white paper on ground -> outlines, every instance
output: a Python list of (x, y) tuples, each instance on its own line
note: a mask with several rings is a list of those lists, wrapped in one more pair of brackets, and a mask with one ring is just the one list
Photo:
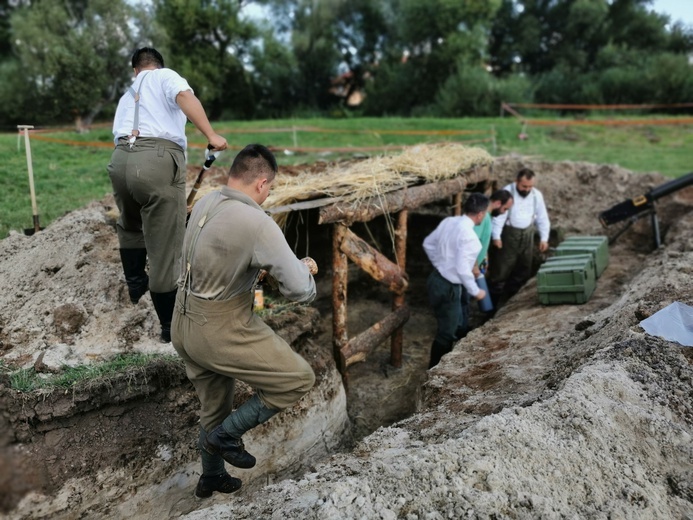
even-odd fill
[(651, 316), (640, 322), (640, 326), (650, 335), (661, 337), (667, 340), (677, 342), (684, 346), (693, 346), (693, 307), (679, 302), (674, 302)]

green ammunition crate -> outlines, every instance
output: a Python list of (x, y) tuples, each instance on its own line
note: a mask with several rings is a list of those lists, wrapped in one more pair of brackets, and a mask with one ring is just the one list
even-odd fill
[(593, 255), (595, 263), (597, 277), (601, 276), (608, 265), (609, 260), (608, 239), (606, 236), (572, 236), (566, 238), (557, 248), (555, 252), (556, 256), (587, 254), (588, 253)]
[(596, 267), (593, 255), (588, 253), (583, 254), (558, 256), (548, 257), (542, 266), (543, 267), (552, 267), (568, 265), (572, 265), (578, 262), (585, 262), (585, 269), (591, 270), (593, 274), (592, 277), (596, 279)]
[(596, 278), (593, 259), (592, 255), (579, 255), (574, 257), (566, 256), (564, 260), (555, 260), (543, 264), (537, 273), (537, 284), (539, 299), (542, 304), (579, 304), (586, 303), (594, 291), (596, 284)]

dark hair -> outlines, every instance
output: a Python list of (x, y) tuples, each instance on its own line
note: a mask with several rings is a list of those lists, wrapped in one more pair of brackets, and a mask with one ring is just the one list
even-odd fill
[(513, 197), (510, 191), (504, 189), (500, 189), (492, 193), (490, 197), (490, 201), (500, 201), (502, 205), (506, 204), (509, 200), (513, 198)]
[(523, 168), (518, 171), (518, 172), (515, 179), (519, 181), (522, 178), (527, 178), (525, 179), (531, 180), (535, 175), (534, 171), (528, 168)]
[(132, 69), (139, 69), (143, 67), (153, 65), (159, 68), (164, 68), (164, 60), (161, 54), (153, 48), (147, 47), (142, 47), (135, 51), (132, 57)]
[(489, 198), (484, 194), (475, 192), (476, 193), (471, 193), (464, 203), (463, 207), (463, 211), (465, 215), (477, 214), (484, 211), (488, 209), (489, 202)]
[(270, 150), (266, 147), (260, 144), (249, 144), (238, 153), (233, 162), (229, 171), (229, 176), (241, 180), (247, 185), (264, 174), (272, 182), (278, 170), (276, 159)]

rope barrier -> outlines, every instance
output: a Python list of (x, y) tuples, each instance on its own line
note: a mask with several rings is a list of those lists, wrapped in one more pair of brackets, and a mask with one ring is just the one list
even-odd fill
[(526, 120), (530, 125), (539, 126), (645, 126), (652, 125), (656, 126), (677, 125), (684, 125), (693, 124), (693, 117), (689, 118), (663, 119), (639, 119), (617, 120), (580, 120), (566, 121), (548, 120), (530, 119)]
[[(488, 131), (478, 130), (365, 130), (339, 130), (321, 129), (317, 127), (302, 127), (302, 131), (336, 133), (356, 133), (377, 134), (381, 133), (397, 135), (469, 135), (488, 134)], [(383, 151), (400, 150), (411, 145), (381, 145), (379, 146), (365, 146), (329, 147), (269, 146), (270, 150), (300, 153), (340, 152), (338, 153)], [(86, 141), (51, 137), (43, 134), (48, 132), (71, 131), (73, 128), (49, 129), (30, 130), (32, 139), (66, 145), (75, 146), (105, 148), (114, 148), (114, 143), (110, 141)], [(461, 143), (476, 143), (493, 141), (493, 137), (479, 139), (469, 139), (455, 141)], [(188, 148), (203, 149), (207, 148), (207, 143), (188, 142)], [(228, 133), (255, 133), (257, 129), (228, 131)], [(261, 129), (268, 132), (287, 132), (292, 131), (285, 129)], [(242, 150), (242, 146), (228, 145), (229, 150)], [(220, 128), (219, 132), (227, 133), (227, 131)]]
[(258, 133), (289, 133), (296, 132), (319, 133), (365, 134), (400, 135), (470, 135), (487, 134), (488, 132), (484, 130), (386, 130), (370, 129), (366, 130), (352, 129), (328, 129), (316, 127), (292, 127), (290, 128), (284, 128), (236, 129), (219, 129), (217, 133), (235, 133), (239, 134)]
[(574, 120), (534, 119), (525, 117), (513, 108), (572, 109), (576, 110), (597, 109), (634, 109), (657, 108), (675, 108), (693, 107), (693, 103), (661, 104), (635, 105), (604, 105), (550, 104), (512, 103), (501, 102), (501, 114), (505, 111), (522, 121), (523, 127), (519, 138), (526, 139), (525, 129), (527, 125), (540, 126), (619, 126), (623, 127), (630, 126), (645, 126), (688, 125), (693, 123), (693, 118), (687, 117), (620, 119), (610, 119), (598, 120), (578, 119)]
[(507, 107), (528, 108), (555, 109), (558, 110), (621, 110), (644, 109), (675, 108), (693, 108), (693, 103), (656, 104), (620, 104), (604, 105), (582, 104), (566, 104), (528, 103), (504, 103)]

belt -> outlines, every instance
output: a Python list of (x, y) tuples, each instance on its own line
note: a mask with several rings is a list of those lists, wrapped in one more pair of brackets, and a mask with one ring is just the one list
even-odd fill
[(185, 151), (180, 145), (167, 139), (152, 137), (145, 137), (137, 136), (133, 142), (126, 136), (122, 136), (117, 139), (117, 146), (126, 146), (132, 149), (133, 145), (139, 148), (148, 148), (155, 149), (162, 146), (166, 149), (173, 149), (184, 153)]

